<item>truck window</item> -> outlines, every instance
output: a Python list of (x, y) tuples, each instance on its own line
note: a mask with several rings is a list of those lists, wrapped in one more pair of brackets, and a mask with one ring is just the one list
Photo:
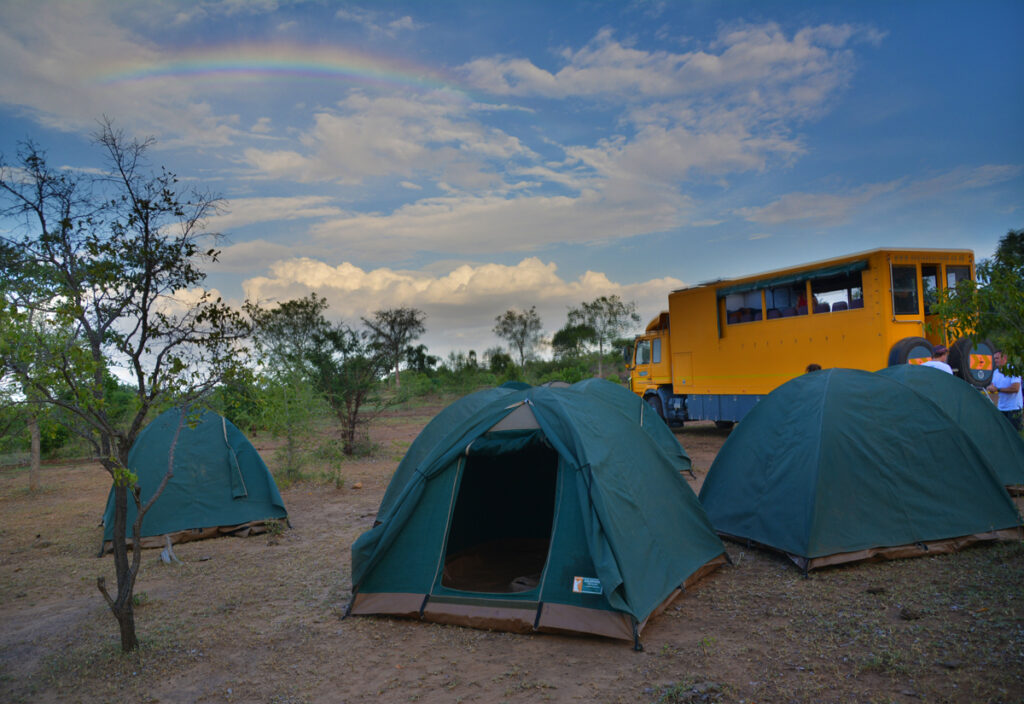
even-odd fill
[(922, 292), (924, 304), (924, 314), (929, 315), (931, 304), (935, 303), (938, 299), (938, 288), (940, 280), (940, 269), (939, 265), (932, 265), (922, 264), (921, 268), (922, 276)]
[(727, 324), (743, 323), (761, 319), (761, 290), (754, 290), (741, 293), (728, 294), (725, 299), (726, 303)]
[(917, 285), (916, 266), (895, 266), (891, 267), (892, 285), (893, 309), (894, 315), (911, 315), (918, 314), (919, 310), (917, 294)]
[(641, 340), (637, 342), (635, 364), (649, 364), (651, 360), (650, 350), (651, 352), (650, 340)]
[(948, 288), (955, 288), (960, 281), (970, 279), (970, 266), (951, 265), (946, 268), (946, 284)]
[(862, 273), (858, 271), (812, 281), (812, 292), (815, 304), (815, 312), (836, 312), (863, 307)]
[(657, 364), (661, 362), (661, 338), (656, 338), (651, 341), (652, 343), (652, 353), (651, 355), (652, 363)]
[(766, 302), (769, 318), (784, 317), (807, 314), (805, 284), (802, 282), (789, 285), (766, 289)]

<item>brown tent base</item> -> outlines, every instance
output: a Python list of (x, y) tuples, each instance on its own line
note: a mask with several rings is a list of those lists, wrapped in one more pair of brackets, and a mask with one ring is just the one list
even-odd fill
[[(182, 543), (227, 535), (242, 537), (264, 533), (270, 530), (269, 523), (274, 522), (287, 524), (287, 520), (277, 521), (258, 520), (232, 526), (218, 526), (185, 530), (170, 533), (151, 536), (143, 536), (140, 542), (142, 548), (162, 548), (166, 546), (169, 539), (172, 544)], [(104, 541), (100, 555), (113, 551), (112, 541)], [(127, 543), (130, 548), (133, 543), (133, 539), (128, 537)]]
[(420, 619), (433, 622), (490, 630), (497, 630), (520, 633), (541, 632), (569, 634), (591, 634), (634, 642), (649, 619), (663, 611), (685, 590), (693, 587), (727, 561), (727, 556), (723, 553), (704, 565), (687, 579), (683, 586), (672, 591), (644, 622), (634, 625), (632, 618), (627, 614), (617, 611), (592, 609), (562, 604), (467, 596), (431, 596), (408, 593), (357, 593), (351, 602), (348, 613), (352, 615), (378, 614)]
[(939, 540), (921, 542), (897, 546), (885, 546), (810, 558), (779, 551), (775, 548), (742, 538), (721, 533), (722, 537), (738, 542), (753, 545), (785, 554), (799, 567), (806, 572), (814, 569), (852, 562), (865, 561), (879, 561), (937, 555), (955, 552), (977, 543), (995, 541), (1010, 541), (1024, 539), (1024, 528), (1017, 526), (1004, 529)]

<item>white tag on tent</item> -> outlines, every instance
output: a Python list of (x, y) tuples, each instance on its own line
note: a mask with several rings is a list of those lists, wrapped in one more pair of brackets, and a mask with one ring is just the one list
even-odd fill
[(573, 585), (572, 590), (574, 593), (597, 594), (601, 594), (602, 590), (601, 581), (597, 578), (577, 576), (573, 578)]

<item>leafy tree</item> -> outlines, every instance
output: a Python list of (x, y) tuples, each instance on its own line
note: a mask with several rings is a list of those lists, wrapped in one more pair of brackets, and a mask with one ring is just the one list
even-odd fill
[(405, 352), (412, 342), (425, 332), (424, 322), (427, 314), (415, 308), (402, 307), (397, 308), (379, 310), (374, 313), (373, 319), (362, 318), (362, 322), (370, 330), (370, 343), (379, 350), (385, 362), (393, 369), (396, 389), (400, 388), (399, 366), (405, 356)]
[(365, 331), (358, 332), (341, 323), (331, 325), (324, 322), (314, 334), (314, 345), (307, 357), (313, 368), (315, 383), (333, 410), (341, 425), (343, 453), (347, 455), (353, 455), (362, 436), (361, 429), (370, 421), (365, 412), (365, 406), (379, 404), (379, 381), (382, 374), (388, 372), (389, 362), (370, 341), (370, 334)]
[(323, 315), (329, 306), (324, 298), (314, 292), (305, 297), (282, 302), (271, 308), (265, 308), (248, 300), (244, 307), (252, 322), (252, 340), (260, 354), (264, 367), (275, 373), (287, 373), (307, 370), (307, 356), (315, 347), (316, 334), (325, 323)]
[(552, 340), (555, 359), (566, 360), (579, 358), (584, 352), (588, 343), (596, 342), (596, 333), (592, 327), (584, 324), (576, 325), (568, 324), (556, 332)]
[(485, 351), (484, 356), (485, 363), (488, 369), (493, 373), (497, 375), (505, 375), (514, 364), (513, 358), (500, 347), (493, 347)]
[(287, 479), (299, 478), (305, 455), (306, 440), (312, 433), (311, 421), (317, 414), (317, 401), (321, 394), (314, 387), (315, 371), (308, 358), (317, 350), (318, 336), (328, 325), (324, 313), (328, 307), (326, 299), (314, 293), (302, 298), (282, 302), (266, 309), (253, 302), (246, 302), (245, 310), (251, 320), (253, 345), (258, 353), (259, 365), (265, 376), (263, 400), (263, 424), (273, 435), (285, 438), (285, 445), (277, 452), (277, 458), (282, 464)]
[(430, 373), (433, 369), (440, 362), (440, 358), (428, 354), (426, 345), (421, 344), (415, 347), (411, 346), (406, 348), (405, 357), (407, 368), (420, 373)]
[(639, 322), (640, 318), (634, 302), (625, 303), (616, 295), (598, 297), (590, 302), (583, 302), (579, 308), (571, 308), (568, 315), (568, 326), (585, 326), (593, 330), (593, 340), (598, 345), (599, 359), (599, 376), (603, 376), (603, 360), (606, 346), (610, 346), (611, 342), (630, 326), (631, 322)]
[(509, 309), (503, 314), (496, 317), (496, 324), (493, 331), (498, 337), (507, 341), (511, 347), (518, 351), (521, 368), (525, 366), (525, 359), (540, 342), (542, 327), (541, 320), (534, 305), (527, 311), (521, 311), (514, 309)]
[[(187, 403), (205, 395), (235, 361), (237, 340), (246, 332), (240, 317), (202, 288), (205, 275), (198, 265), (218, 253), (204, 244), (210, 237), (203, 222), (218, 209), (219, 198), (196, 190), (182, 191), (175, 176), (165, 170), (150, 172), (146, 155), (154, 140), (129, 140), (105, 118), (94, 138), (106, 155), (108, 170), (99, 179), (49, 167), (45, 153), (31, 141), (20, 145), (14, 165), (0, 161), (0, 214), (17, 226), (0, 234), (4, 266), (0, 268), (0, 356), (23, 388), (31, 390), (41, 402), (60, 409), (69, 429), (81, 435), (112, 479), (115, 505), (113, 544), (117, 588), (112, 594), (101, 575), (96, 583), (119, 625), (123, 651), (138, 648), (133, 609), (133, 591), (141, 560), (140, 542), (133, 540), (130, 557), (127, 542), (127, 500), (132, 499), (138, 509), (133, 531), (138, 536), (143, 518), (162, 488), (144, 503), (135, 475), (126, 467), (127, 454), (152, 411), (171, 402)], [(134, 397), (130, 416), (123, 424), (117, 421), (108, 380), (110, 369), (132, 379)]]
[(976, 281), (963, 280), (953, 289), (942, 289), (932, 311), (940, 316), (947, 335), (951, 339), (966, 336), (976, 339), (989, 339), (1006, 352), (1009, 359), (1007, 366), (1013, 371), (1020, 373), (1024, 359), (1024, 230), (1010, 230), (1000, 241), (993, 257), (978, 262), (976, 266)]

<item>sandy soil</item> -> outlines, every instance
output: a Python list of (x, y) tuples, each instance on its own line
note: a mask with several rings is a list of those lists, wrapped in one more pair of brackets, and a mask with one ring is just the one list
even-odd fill
[[(43, 490), (30, 495), (25, 469), (0, 470), (0, 701), (13, 702), (487, 702), (510, 701), (607, 702), (1024, 702), (1024, 551), (1018, 543), (987, 546), (948, 556), (837, 568), (806, 578), (791, 564), (776, 555), (728, 543), (732, 562), (647, 625), (642, 653), (619, 641), (542, 634), (516, 635), (386, 618), (341, 618), (350, 593), (349, 547), (372, 524), (379, 501), (402, 453), (438, 407), (394, 411), (378, 419), (371, 432), (381, 449), (372, 459), (342, 464), (344, 487), (307, 481), (282, 491), (294, 527), (278, 537), (221, 538), (176, 546), (181, 565), (163, 565), (156, 550), (145, 550), (138, 588), (137, 626), (143, 645), (139, 654), (120, 655), (115, 624), (95, 586), (97, 575), (114, 582), (111, 557), (95, 558), (108, 481), (96, 465), (53, 465), (43, 468)], [(676, 433), (697, 469), (696, 488), (728, 433), (697, 423)], [(268, 461), (270, 441), (256, 440)]]

